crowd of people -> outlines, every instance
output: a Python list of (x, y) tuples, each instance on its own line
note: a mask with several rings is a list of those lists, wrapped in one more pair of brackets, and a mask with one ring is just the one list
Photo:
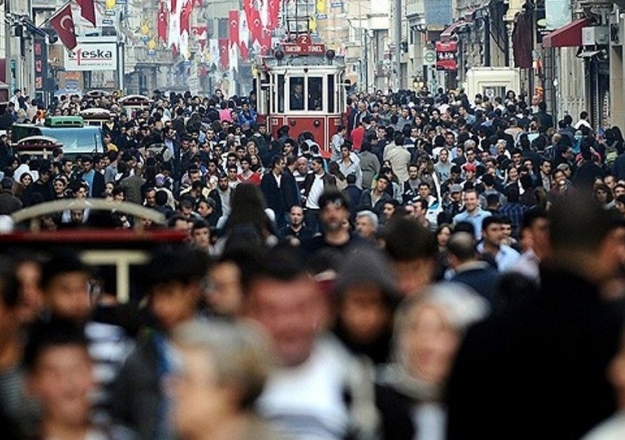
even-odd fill
[[(625, 432), (625, 346), (622, 342), (625, 301), (625, 142), (618, 127), (598, 130), (583, 111), (576, 122), (569, 115), (555, 122), (541, 99), (508, 92), (505, 97), (468, 96), (462, 91), (413, 91), (351, 94), (345, 117), (328, 145), (306, 133), (292, 137), (288, 125), (270, 134), (254, 109), (255, 96), (226, 98), (218, 89), (210, 98), (155, 92), (152, 107), (126, 114), (115, 96), (61, 99), (45, 110), (50, 114), (76, 114), (86, 107), (108, 108), (113, 116), (102, 125), (106, 153), (65, 158), (61, 149), (49, 160), (13, 151), (10, 131), (0, 138), (0, 215), (8, 216), (24, 208), (53, 200), (101, 198), (110, 201), (111, 211), (100, 213), (88, 208), (45, 215), (40, 220), (41, 231), (105, 228), (177, 229), (187, 236), (184, 244), (158, 249), (134, 281), (130, 304), (116, 302), (114, 274), (105, 268), (89, 267), (68, 249), (5, 252), (0, 268), (0, 417), (11, 438), (219, 439), (512, 439), (545, 438), (596, 440), (618, 438)], [(126, 215), (114, 207), (123, 200), (163, 213), (167, 226)]]

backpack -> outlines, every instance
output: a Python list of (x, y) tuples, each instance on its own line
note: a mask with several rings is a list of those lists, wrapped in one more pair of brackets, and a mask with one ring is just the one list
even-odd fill
[(615, 141), (605, 147), (605, 163), (607, 167), (612, 168), (613, 165), (619, 155), (619, 152), (617, 146), (619, 141)]

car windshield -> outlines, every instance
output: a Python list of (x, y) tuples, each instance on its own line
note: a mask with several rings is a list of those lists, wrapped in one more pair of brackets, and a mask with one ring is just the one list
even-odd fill
[(42, 127), (41, 130), (43, 135), (52, 137), (58, 140), (63, 146), (63, 151), (65, 154), (80, 153), (89, 153), (102, 151), (102, 144), (100, 131), (98, 128), (85, 126), (79, 129), (75, 128), (48, 128)]

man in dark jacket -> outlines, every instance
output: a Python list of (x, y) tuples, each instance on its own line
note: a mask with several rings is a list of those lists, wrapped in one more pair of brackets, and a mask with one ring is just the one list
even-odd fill
[(281, 155), (277, 155), (272, 158), (271, 168), (263, 177), (261, 181), (261, 190), (264, 194), (267, 205), (274, 213), (277, 227), (280, 229), (286, 226), (286, 215), (292, 206), (297, 204), (295, 197), (297, 191), (293, 192), (292, 186), (296, 184), (290, 173), (285, 173), (285, 160)]
[(475, 246), (475, 240), (473, 234), (461, 231), (453, 234), (448, 243), (448, 250), (450, 267), (454, 270), (455, 274), (450, 281), (462, 283), (473, 289), (488, 301), (493, 306), (496, 300), (496, 290), (499, 279), (499, 273), (495, 268), (485, 261), (481, 261), (477, 258), (477, 254)]
[(305, 214), (305, 223), (315, 234), (318, 230), (319, 198), (324, 191), (331, 187), (336, 187), (336, 178), (332, 175), (325, 172), (323, 158), (319, 157), (314, 157), (311, 161), (312, 173), (308, 173), (304, 179), (302, 199), (306, 209)]
[(12, 194), (11, 190), (12, 190), (14, 182), (11, 178), (4, 178), (1, 183), (0, 202), (0, 215), (9, 215), (21, 209), (22, 207), (22, 202)]
[(609, 213), (594, 202), (589, 194), (578, 192), (574, 197), (564, 198), (555, 204), (550, 213), (552, 255), (542, 268), (540, 292), (513, 304), (469, 330), (460, 349), (449, 383), (448, 406), (448, 439), (519, 439), (538, 438), (579, 439), (592, 427), (613, 413), (616, 407), (606, 372), (609, 364), (618, 349), (623, 319), (620, 309), (602, 300), (599, 293), (600, 285), (613, 277), (618, 269), (625, 231), (622, 226), (616, 226)]

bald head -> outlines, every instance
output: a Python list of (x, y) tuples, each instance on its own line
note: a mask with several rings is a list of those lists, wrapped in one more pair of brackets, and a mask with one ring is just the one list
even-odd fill
[(462, 263), (476, 259), (475, 246), (475, 240), (473, 235), (467, 232), (455, 232), (450, 238), (447, 246), (449, 253), (457, 258)]

